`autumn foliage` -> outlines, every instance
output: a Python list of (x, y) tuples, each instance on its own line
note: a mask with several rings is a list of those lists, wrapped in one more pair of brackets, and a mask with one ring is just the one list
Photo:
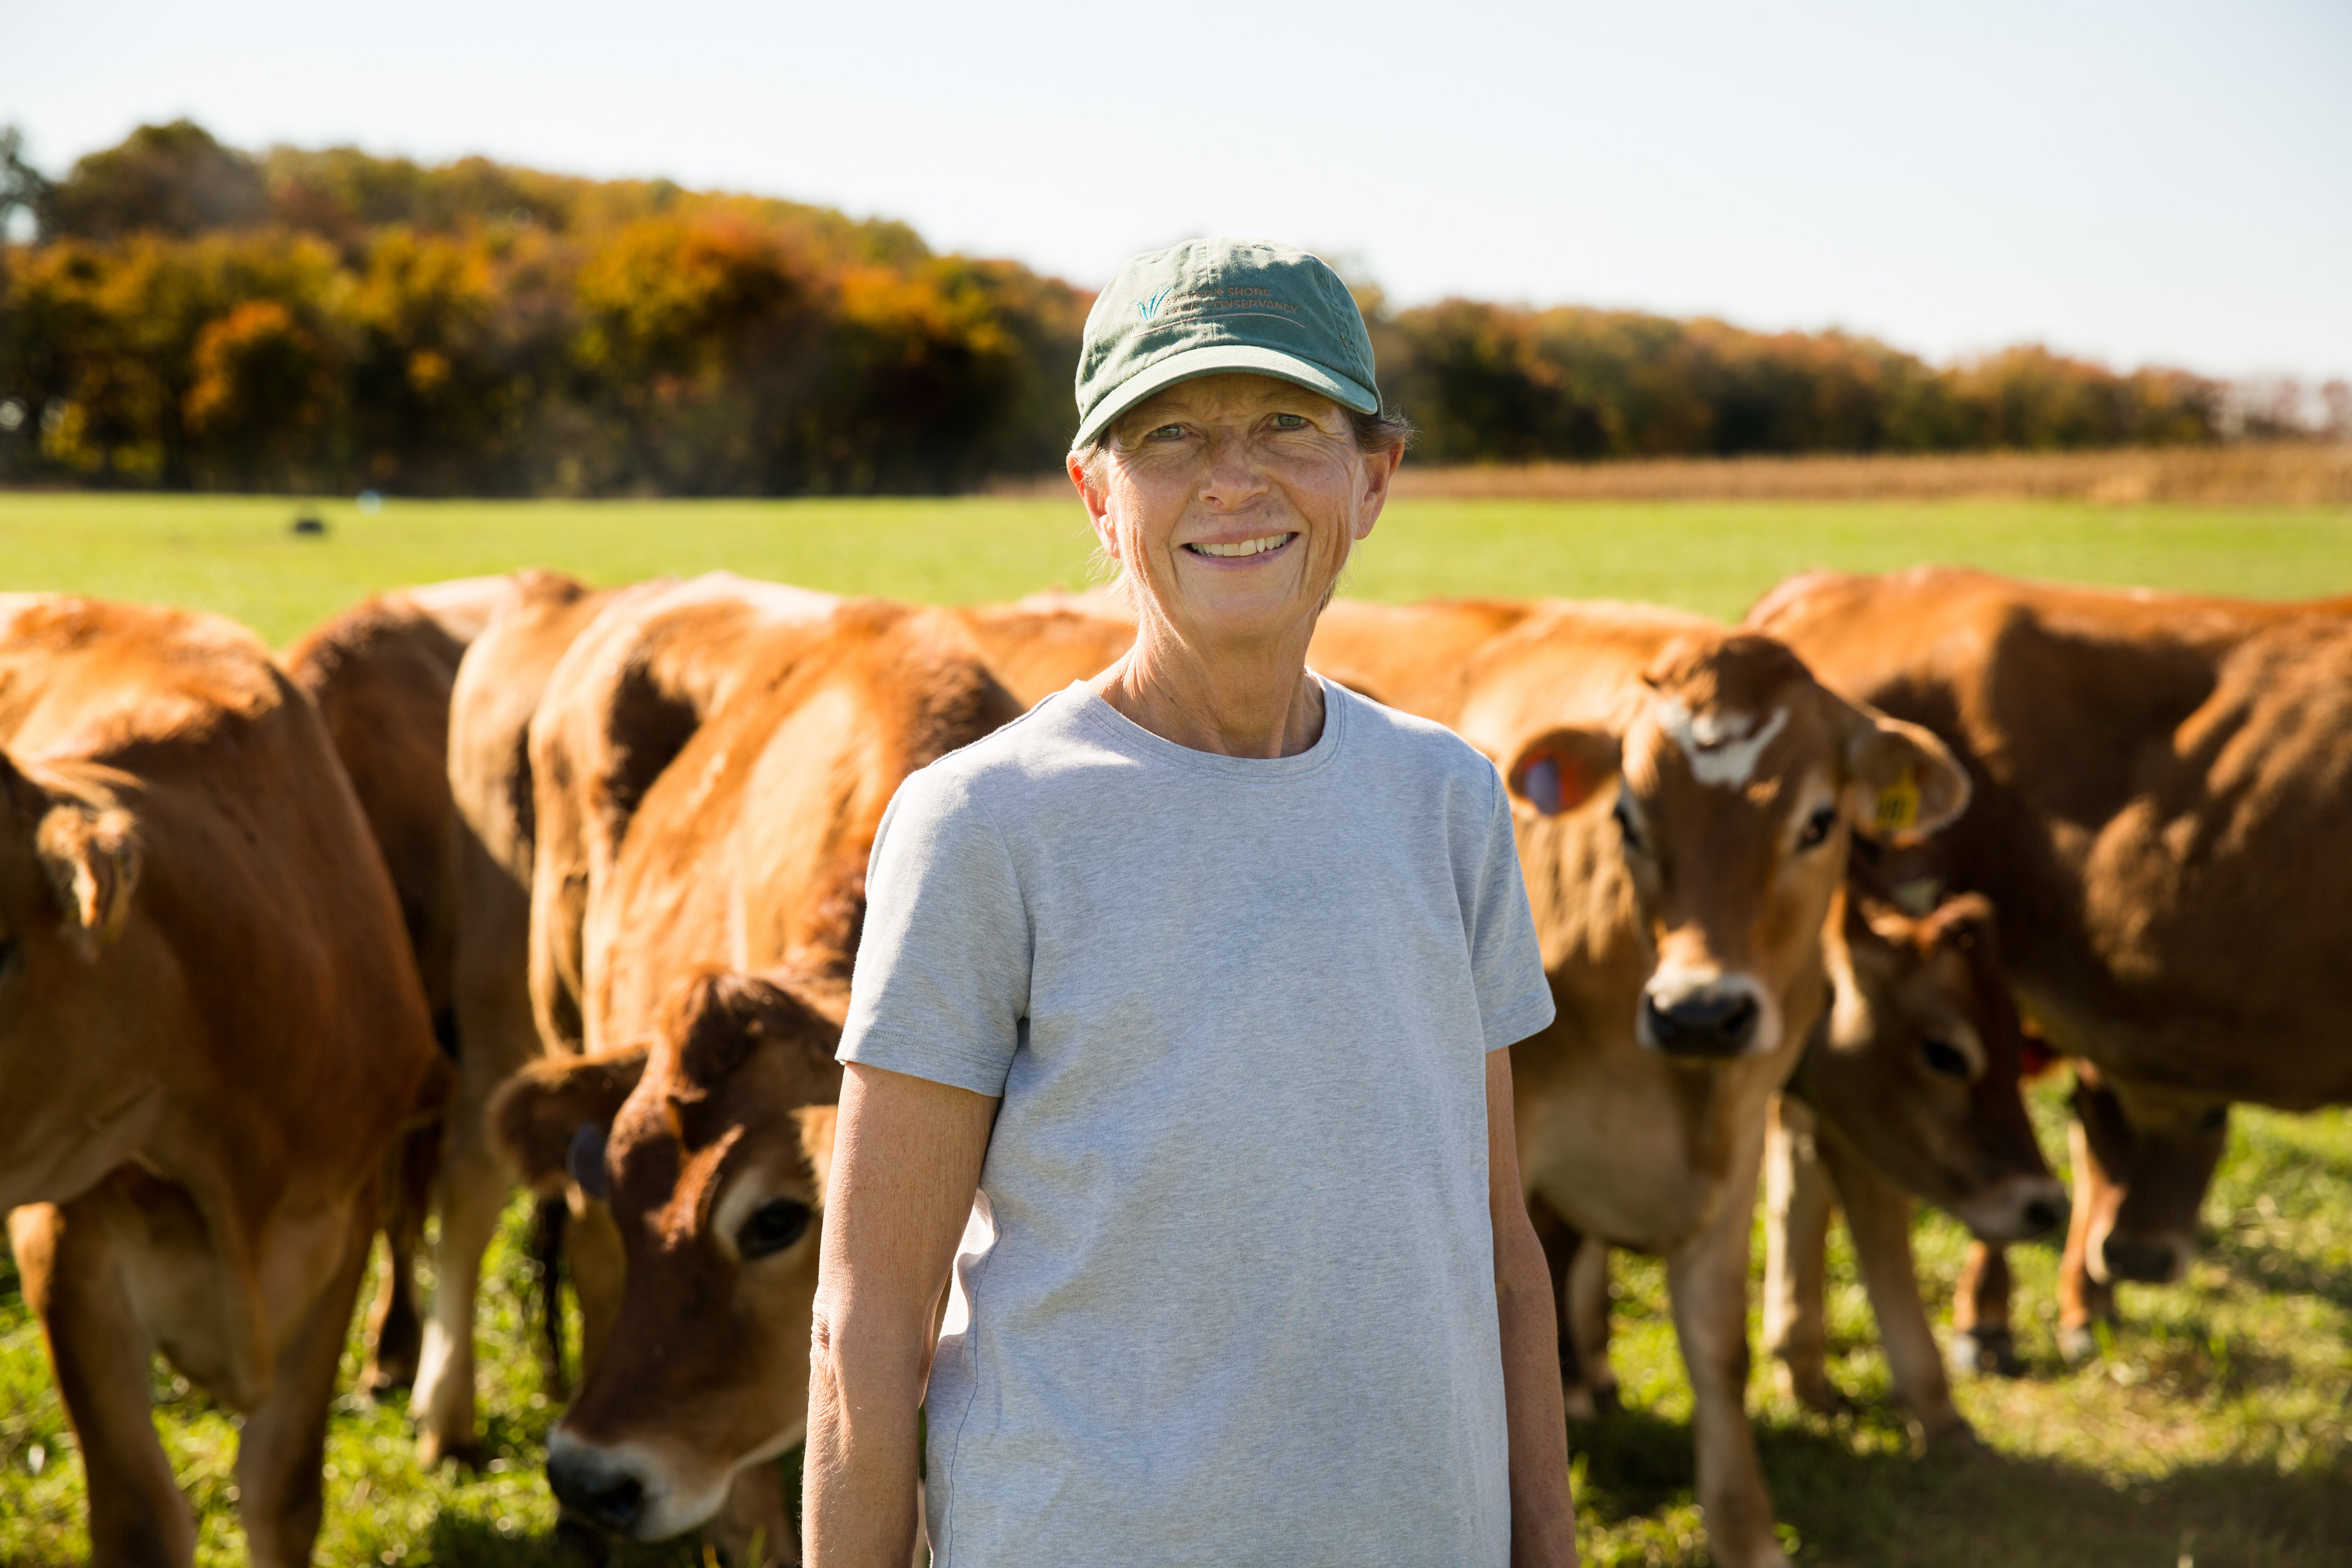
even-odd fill
[[(143, 129), (50, 183), (0, 135), (0, 199), (38, 220), (35, 241), (0, 246), (0, 478), (172, 487), (552, 495), (941, 492), (1057, 467), (1073, 421), (1069, 388), (1088, 296), (1013, 263), (935, 255), (906, 226), (780, 201), (688, 192), (666, 182), (590, 182), (469, 160), (434, 169), (343, 149), (244, 154), (184, 122)], [(1445, 464), (1759, 453), (2040, 450), (2214, 442), (2229, 428), (2224, 386), (2181, 371), (2117, 373), (2029, 347), (1947, 368), (1845, 333), (1761, 335), (1720, 323), (1570, 308), (1537, 310), (1459, 299), (1390, 312), (1367, 290), (1384, 385), (1420, 428), (1423, 456)]]

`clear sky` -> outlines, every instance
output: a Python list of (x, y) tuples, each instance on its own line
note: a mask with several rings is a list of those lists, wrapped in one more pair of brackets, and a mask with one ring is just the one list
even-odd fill
[(1125, 254), (1200, 232), (1273, 235), (1341, 258), (1406, 304), (1449, 295), (1713, 313), (1758, 328), (1847, 326), (1939, 358), (2030, 339), (2119, 363), (2173, 362), (2216, 374), (2352, 375), (2352, 0), (1703, 3), (1400, 5), (1368, 0), (1318, 5), (643, 3), (419, 0), (366, 7), (290, 0), (0, 0), (0, 110), (52, 173), (143, 121), (189, 115), (236, 145), (349, 143), (436, 162), (467, 153), (588, 175), (659, 175), (906, 219), (938, 247), (1010, 256), (1082, 283), (1097, 284)]

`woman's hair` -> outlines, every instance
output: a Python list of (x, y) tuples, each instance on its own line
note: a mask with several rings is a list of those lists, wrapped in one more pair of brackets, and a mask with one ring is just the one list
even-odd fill
[[(1356, 444), (1360, 452), (1383, 452), (1407, 446), (1415, 432), (1408, 417), (1386, 407), (1371, 414), (1344, 409)], [(1084, 446), (1073, 446), (1070, 455), (1078, 461), (1090, 484), (1100, 489), (1106, 480), (1101, 468), (1111, 455), (1116, 420)], [(1089, 559), (1088, 580), (1108, 584), (1123, 596), (1127, 591), (1117, 561), (1106, 545), (1098, 538)]]

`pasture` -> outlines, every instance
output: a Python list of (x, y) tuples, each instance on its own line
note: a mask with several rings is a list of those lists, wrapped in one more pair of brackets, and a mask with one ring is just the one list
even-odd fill
[[(2125, 1331), (2097, 1363), (2070, 1369), (2056, 1354), (2053, 1249), (2015, 1249), (2022, 1379), (1963, 1381), (1958, 1402), (1995, 1452), (1973, 1462), (1912, 1458), (1843, 1237), (1832, 1250), (1832, 1366), (1860, 1414), (1830, 1421), (1782, 1399), (1760, 1364), (1751, 1391), (1767, 1474), (1801, 1563), (1865, 1565), (2321, 1565), (2352, 1561), (2352, 1115), (2293, 1116), (2240, 1110), (2205, 1218), (2204, 1250), (2182, 1284), (2124, 1289)], [(0, 495), (0, 590), (48, 589), (196, 605), (245, 620), (275, 645), (375, 588), (543, 563), (606, 582), (719, 567), (838, 591), (938, 601), (987, 601), (1087, 581), (1091, 544), (1076, 505), (1060, 499), (827, 502), (390, 503), (370, 516), (345, 501), (318, 505), (324, 538), (289, 534), (298, 504), (284, 498)], [(1939, 559), (2038, 576), (2279, 597), (2352, 592), (2352, 508), (2108, 507), (2067, 501), (1580, 502), (1401, 499), (1356, 561), (1346, 591), (1395, 601), (1446, 592), (1649, 599), (1728, 617), (1788, 572), (1815, 567), (1880, 570)], [(583, 1560), (553, 1536), (554, 1509), (538, 1469), (551, 1409), (528, 1344), (520, 1205), (491, 1253), (483, 1299), (488, 1469), (420, 1476), (401, 1413), (341, 1400), (330, 1443), (322, 1563), (555, 1563)], [(1590, 1563), (1703, 1563), (1687, 1424), (1689, 1402), (1656, 1264), (1618, 1260), (1616, 1355), (1628, 1412), (1570, 1430)], [(10, 1264), (0, 1263), (0, 1563), (49, 1564), (80, 1558), (80, 1482), (39, 1340)], [(202, 1563), (242, 1562), (233, 1508), (234, 1419), (157, 1363), (156, 1393), (167, 1451), (203, 1517)], [(1939, 1322), (1965, 1246), (1957, 1224), (1931, 1216), (1918, 1235), (1922, 1278)], [(2065, 1155), (2061, 1092), (2048, 1082), (2035, 1092), (2046, 1151)], [(614, 1563), (698, 1562), (700, 1548), (686, 1544), (610, 1555)]]

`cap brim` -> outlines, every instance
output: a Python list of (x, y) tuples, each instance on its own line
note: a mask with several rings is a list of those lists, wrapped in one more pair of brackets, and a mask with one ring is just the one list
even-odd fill
[(1297, 357), (1255, 345), (1207, 345), (1181, 352), (1151, 365), (1121, 383), (1086, 417), (1072, 443), (1074, 447), (1087, 445), (1111, 422), (1145, 399), (1178, 382), (1213, 373), (1247, 372), (1269, 375), (1308, 388), (1355, 412), (1368, 414), (1379, 412), (1380, 401), (1377, 392)]

